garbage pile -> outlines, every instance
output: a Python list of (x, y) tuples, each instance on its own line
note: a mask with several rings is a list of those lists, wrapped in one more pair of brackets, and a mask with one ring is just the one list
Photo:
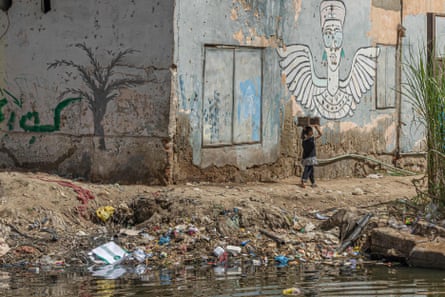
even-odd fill
[[(150, 270), (179, 266), (212, 268), (216, 275), (241, 275), (243, 266), (258, 266), (274, 265), (282, 267), (314, 262), (343, 267), (352, 270), (367, 262), (372, 243), (370, 239), (373, 229), (388, 226), (392, 228), (414, 224), (415, 213), (401, 213), (402, 207), (390, 203), (378, 205), (361, 210), (351, 209), (302, 210), (285, 208), (253, 198), (237, 201), (229, 206), (210, 201), (204, 204), (198, 199), (187, 197), (176, 197), (165, 191), (156, 191), (143, 196), (138, 196), (128, 202), (123, 201), (117, 205), (98, 205), (97, 200), (91, 200), (88, 208), (84, 209), (79, 218), (73, 218), (72, 226), (67, 226), (58, 214), (42, 213), (42, 217), (27, 225), (15, 224), (11, 222), (0, 224), (0, 264), (4, 267), (24, 267), (32, 271), (59, 269), (75, 265), (88, 266), (92, 275), (108, 278), (117, 278), (127, 273), (143, 274)], [(399, 224), (393, 217), (404, 218)]]
[[(148, 269), (181, 265), (192, 266), (209, 266), (214, 268), (215, 274), (241, 274), (241, 265), (261, 266), (274, 265), (282, 267), (310, 262), (324, 262), (331, 265), (349, 265), (353, 268), (363, 262), (360, 246), (356, 245), (372, 215), (354, 216), (344, 210), (337, 211), (333, 209), (323, 213), (315, 212), (304, 217), (281, 210), (267, 209), (246, 204), (229, 209), (221, 209), (218, 205), (206, 210), (198, 216), (192, 215), (193, 211), (184, 211), (181, 216), (175, 212), (182, 208), (168, 198), (156, 194), (152, 197), (138, 197), (128, 206), (133, 211), (126, 211), (127, 217), (118, 216), (119, 209), (108, 207), (114, 213), (107, 215), (104, 206), (95, 213), (106, 224), (115, 220), (131, 222), (135, 226), (131, 228), (121, 228), (113, 240), (91, 250), (89, 254), (90, 262), (95, 264), (90, 268), (94, 275), (101, 275), (105, 277), (115, 277), (124, 273), (123, 266), (135, 267), (136, 273), (142, 273)], [(347, 216), (350, 223), (355, 219), (352, 226), (347, 231), (340, 228), (343, 223)], [(341, 241), (341, 234), (347, 236)], [(111, 270), (110, 265), (116, 267)]]

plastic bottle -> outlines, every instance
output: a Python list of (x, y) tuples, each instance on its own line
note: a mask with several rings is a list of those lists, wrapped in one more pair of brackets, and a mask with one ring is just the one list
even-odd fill
[(247, 245), (251, 240), (245, 240), (247, 241), (242, 241), (240, 245), (243, 247)]

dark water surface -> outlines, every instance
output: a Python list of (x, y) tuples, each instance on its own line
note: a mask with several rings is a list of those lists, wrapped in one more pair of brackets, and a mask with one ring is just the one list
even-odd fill
[(322, 265), (305, 265), (298, 267), (279, 268), (275, 267), (262, 267), (234, 268), (224, 271), (220, 268), (213, 268), (191, 269), (184, 268), (173, 270), (142, 270), (137, 271), (133, 268), (125, 267), (108, 273), (108, 277), (123, 275), (116, 279), (106, 279), (102, 277), (92, 276), (92, 272), (84, 271), (69, 272), (65, 270), (35, 271), (0, 271), (0, 296), (100, 296), (104, 297), (119, 296), (176, 296), (180, 297), (193, 296), (282, 296), (283, 289), (294, 287), (301, 288), (301, 296), (445, 296), (445, 271), (441, 271), (406, 268), (391, 268), (384, 266), (377, 266), (367, 267), (351, 271)]

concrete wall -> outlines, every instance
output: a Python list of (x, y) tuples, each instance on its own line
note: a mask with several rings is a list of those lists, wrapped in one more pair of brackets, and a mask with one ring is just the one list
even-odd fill
[[(99, 181), (162, 183), (198, 179), (221, 181), (266, 180), (300, 173), (299, 160), (301, 154), (300, 129), (295, 122), (297, 116), (320, 116), (324, 134), (318, 149), (320, 159), (351, 153), (370, 155), (390, 162), (395, 153), (422, 150), (423, 131), (416, 123), (414, 113), (405, 98), (397, 95), (398, 82), (404, 79), (400, 72), (400, 63), (407, 60), (397, 55), (426, 42), (426, 12), (445, 12), (444, 0), (415, 1), (383, 0), (349, 0), (329, 2), (300, 0), (243, 0), (211, 1), (207, 0), (161, 1), (142, 0), (124, 1), (105, 0), (76, 2), (65, 0), (52, 1), (52, 10), (45, 14), (41, 13), (39, 1), (15, 0), (7, 15), (0, 11), (0, 167), (49, 171)], [(366, 169), (354, 161), (343, 161), (317, 170), (318, 177), (332, 177), (366, 173)], [(400, 42), (398, 37), (399, 23), (405, 26), (407, 36)], [(419, 161), (409, 164), (416, 168)]]
[[(404, 60), (398, 57), (406, 44), (399, 42), (399, 24), (406, 24), (409, 43), (418, 36), (426, 36), (425, 11), (440, 2), (442, 8), (444, 1), (430, 1), (421, 7), (414, 1), (406, 1), (403, 12), (400, 0), (343, 0), (345, 6), (333, 11), (341, 32), (341, 46), (329, 47), (324, 40), (323, 29), (333, 23), (326, 22), (330, 7), (321, 1), (283, 0), (279, 1), (255, 0), (215, 1), (192, 0), (178, 2), (175, 14), (176, 39), (175, 44), (178, 81), (176, 85), (177, 116), (175, 146), (175, 180), (197, 179), (228, 180), (264, 179), (299, 174), (298, 160), (301, 154), (299, 138), (301, 131), (294, 122), (297, 116), (320, 116), (324, 134), (318, 150), (321, 159), (352, 153), (372, 156), (390, 163), (397, 152), (410, 152), (420, 150), (424, 132), (407, 127), (412, 124), (413, 113), (405, 98), (398, 95), (399, 82), (403, 79), (400, 66)], [(262, 48), (263, 60), (261, 86), (261, 139), (256, 143), (236, 143), (236, 132), (245, 134), (251, 141), (252, 125), (236, 126), (236, 119), (239, 102), (237, 72), (237, 51), (249, 50), (249, 47)], [(344, 161), (320, 168), (316, 175), (323, 177), (334, 177), (366, 173), (371, 164), (361, 165), (353, 161)], [(422, 169), (423, 159), (403, 163), (412, 168)], [(305, 57), (303, 62), (295, 60), (293, 64), (284, 59), (297, 54)], [(312, 65), (312, 90), (304, 73), (311, 73), (308, 65)], [(301, 70), (296, 74), (291, 71), (295, 64), (305, 68), (308, 72)], [(363, 59), (376, 69), (364, 71)], [(254, 67), (247, 69), (248, 73), (258, 73)], [(254, 85), (252, 94), (259, 95)], [(327, 3), (342, 6), (338, 1)], [(330, 59), (330, 53), (335, 53), (335, 57)], [(302, 81), (295, 92), (295, 85)], [(251, 96), (254, 103), (257, 97)], [(252, 107), (255, 113), (258, 107)]]
[[(233, 177), (232, 168), (243, 169), (258, 165), (276, 162), (280, 154), (280, 142), (281, 126), (280, 113), (283, 107), (283, 92), (276, 48), (282, 33), (282, 23), (280, 19), (286, 12), (286, 1), (267, 0), (249, 1), (215, 1), (192, 0), (188, 1), (177, 1), (176, 16), (177, 37), (175, 41), (177, 52), (174, 62), (178, 65), (177, 104), (177, 114), (176, 163), (175, 179), (180, 180), (215, 174), (220, 176), (224, 179)], [(226, 166), (226, 171), (217, 172), (213, 169)]]
[[(434, 14), (445, 15), (445, 1), (441, 0), (433, 0), (421, 1), (405, 0), (403, 10), (403, 25), (406, 29), (406, 37), (403, 41), (403, 63), (406, 65), (411, 64), (423, 55), (424, 62), (426, 58), (425, 54), (427, 49), (427, 14), (430, 13)], [(402, 101), (402, 140), (401, 144), (402, 152), (424, 151), (426, 146), (425, 139), (425, 132), (417, 114), (413, 109), (408, 99), (405, 96)], [(402, 82), (406, 82), (405, 74)]]
[(170, 68), (173, 58), (173, 22), (174, 0), (137, 0), (127, 1), (98, 0), (77, 1), (65, 0), (51, 1), (52, 9), (45, 15), (41, 10), (40, 1), (26, 0), (14, 0), (8, 14), (0, 11), (0, 93), (1, 115), (0, 166), (4, 168), (19, 168), (48, 171), (100, 181), (141, 182), (163, 182), (168, 164), (169, 123), (171, 74)]

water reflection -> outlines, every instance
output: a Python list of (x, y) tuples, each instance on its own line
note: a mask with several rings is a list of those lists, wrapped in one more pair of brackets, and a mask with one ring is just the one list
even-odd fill
[(183, 267), (171, 270), (164, 269), (154, 270), (149, 267), (119, 267), (120, 272), (125, 271), (118, 279), (110, 279), (108, 274), (97, 277), (93, 276), (94, 272), (86, 270), (74, 271), (66, 271), (62, 270), (50, 271), (40, 270), (26, 271), (20, 270), (0, 272), (0, 296), (79, 296), (83, 297), (98, 296), (106, 297), (123, 296), (176, 296), (180, 297), (195, 296), (216, 296), (220, 297), (235, 296), (282, 296), (282, 290), (286, 288), (297, 287), (303, 290), (301, 296), (414, 296), (445, 296), (445, 272), (404, 268), (372, 267), (362, 267), (349, 271), (335, 267), (316, 265), (306, 265), (298, 267), (279, 268), (275, 267), (260, 267), (252, 266), (223, 268), (203, 267), (196, 269), (189, 267)]

